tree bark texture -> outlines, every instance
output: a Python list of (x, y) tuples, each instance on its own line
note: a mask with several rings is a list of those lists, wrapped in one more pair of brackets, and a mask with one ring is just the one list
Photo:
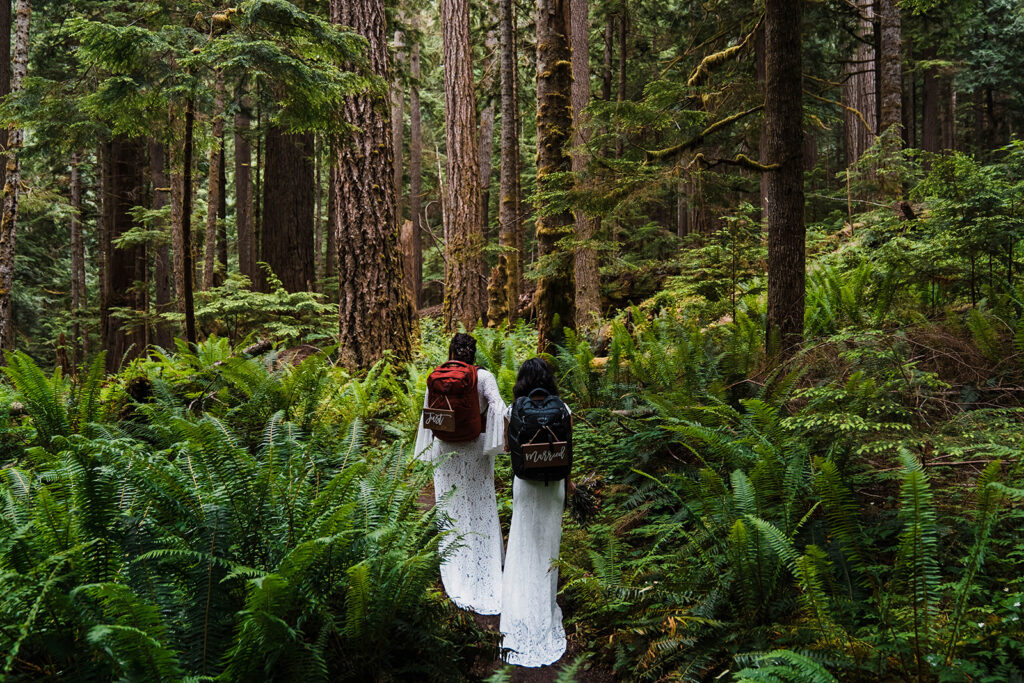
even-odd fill
[[(487, 32), (484, 44), (487, 60), (479, 86), (485, 105), (480, 114), (479, 161), (481, 205), (481, 225), (486, 242), (490, 227), (490, 192), (492, 171), (493, 139), (496, 106), (494, 89), (500, 61), (499, 40), (495, 28), (491, 27)], [(489, 21), (493, 18), (489, 8), (487, 16)]]
[(316, 284), (316, 291), (323, 292), (324, 264), (324, 229), (322, 209), (323, 208), (322, 159), (321, 137), (316, 137), (315, 144), (314, 164), (315, 170), (315, 205), (314, 228), (314, 268)]
[[(260, 260), (268, 264), (288, 292), (308, 291), (315, 277), (313, 252), (314, 232), (314, 171), (313, 167), (314, 141), (312, 133), (286, 133), (281, 127), (270, 125), (266, 134), (266, 164), (264, 182), (262, 233), (260, 243)], [(262, 288), (266, 288), (265, 278), (261, 276)]]
[(853, 166), (871, 144), (878, 130), (876, 114), (877, 110), (877, 100), (875, 70), (875, 52), (873, 35), (874, 0), (857, 0), (856, 5), (859, 15), (856, 33), (857, 38), (850, 59), (845, 66), (845, 76), (843, 86), (843, 104), (847, 107), (843, 112), (847, 167)]
[[(917, 81), (916, 74), (910, 70), (905, 70), (903, 74), (902, 118), (904, 146), (911, 148), (917, 147), (917, 105), (918, 101), (916, 85)], [(911, 41), (906, 39), (905, 53), (909, 56), (913, 54)]]
[(516, 93), (517, 67), (515, 35), (513, 23), (512, 0), (499, 0), (501, 107), (501, 129), (499, 183), (499, 251), (498, 262), (491, 274), (488, 289), (488, 324), (494, 326), (506, 321), (510, 323), (515, 319), (519, 295), (519, 265), (521, 257), (519, 238), (520, 227), (519, 212), (519, 168), (518, 104)]
[(132, 208), (145, 204), (146, 196), (144, 170), (148, 160), (148, 150), (144, 138), (118, 138), (106, 145), (109, 162), (105, 169), (109, 174), (105, 187), (107, 192), (103, 199), (110, 222), (103, 247), (107, 253), (106, 286), (108, 293), (105, 316), (104, 348), (107, 352), (106, 368), (109, 373), (119, 369), (123, 361), (138, 357), (144, 353), (146, 345), (144, 326), (138, 326), (130, 330), (123, 329), (127, 320), (113, 309), (120, 308), (143, 313), (146, 305), (144, 288), (139, 285), (146, 275), (145, 246), (119, 248), (113, 245), (119, 237), (134, 227)]
[(193, 293), (194, 275), (194, 262), (191, 225), (192, 216), (193, 154), (193, 145), (195, 113), (193, 100), (189, 98), (186, 103), (184, 122), (184, 134), (181, 170), (172, 180), (172, 229), (175, 233), (171, 244), (174, 250), (175, 288), (179, 311), (183, 314), (185, 339), (193, 347), (197, 342), (197, 334), (195, 321)]
[(71, 302), (74, 319), (72, 334), (72, 345), (75, 365), (88, 354), (88, 343), (82, 333), (81, 319), (86, 303), (87, 292), (86, 287), (85, 256), (81, 210), (82, 206), (82, 189), (80, 168), (81, 156), (77, 151), (72, 154), (71, 165), (70, 188), (71, 213), (70, 222), (71, 260)]
[(393, 75), (391, 82), (391, 99), (392, 151), (392, 166), (393, 170), (396, 208), (395, 212), (396, 220), (401, 223), (404, 209), (402, 197), (403, 179), (403, 148), (404, 126), (404, 94), (399, 72), (400, 54), (403, 48), (403, 39), (401, 31), (396, 29), (394, 33), (394, 47), (393, 51), (396, 68), (392, 69)]
[(224, 157), (222, 143), (224, 123), (223, 118), (225, 99), (225, 89), (223, 77), (219, 72), (215, 78), (214, 112), (212, 122), (212, 139), (209, 154), (208, 194), (205, 238), (204, 242), (205, 254), (203, 276), (203, 289), (207, 290), (216, 285), (217, 241), (217, 225), (221, 187), (221, 169)]
[(445, 283), (443, 309), (445, 326), (448, 331), (456, 331), (460, 324), (470, 331), (483, 316), (484, 296), (481, 265), (483, 241), (480, 202), (480, 192), (475, 99), (469, 25), (469, 0), (440, 0), (443, 45), (447, 167), (444, 192)]
[[(617, 102), (624, 102), (626, 98), (626, 77), (627, 55), (628, 21), (628, 11), (627, 0), (622, 0), (618, 17), (618, 67)], [(624, 149), (624, 142), (621, 134), (616, 136), (616, 157), (622, 157)]]
[[(152, 209), (159, 211), (168, 205), (170, 191), (170, 182), (167, 170), (166, 150), (161, 142), (151, 139), (148, 144), (151, 183), (152, 187)], [(155, 249), (153, 270), (155, 303), (155, 313), (160, 314), (170, 312), (172, 307), (170, 282), (171, 278), (170, 249), (167, 241), (161, 241)], [(173, 334), (168, 322), (158, 321), (155, 326), (153, 342), (164, 349), (173, 349)]]
[[(0, 2), (0, 100), (11, 93), (11, 51), (12, 7), (11, 1)], [(5, 152), (8, 148), (8, 130), (3, 126), (0, 130), (0, 189), (5, 185), (6, 163), (6, 156)]]
[[(12, 126), (8, 128), (2, 203), (0, 210), (0, 363), (4, 362), (2, 351), (14, 348), (14, 328), (12, 298), (14, 278), (18, 205), (21, 180), (20, 148), (23, 142), (24, 130)], [(14, 51), (10, 69), (10, 91), (15, 92), (20, 90), (27, 71), (29, 51), (31, 9), (28, 0), (16, 0), (16, 34)]]
[(330, 163), (328, 187), (328, 196), (325, 262), (324, 271), (326, 280), (336, 277), (338, 272), (338, 260), (337, 237), (340, 176), (338, 172), (337, 163), (339, 156), (339, 148), (335, 142), (330, 149)]
[[(571, 160), (569, 155), (570, 133), (572, 129), (571, 108), (571, 57), (567, 36), (568, 0), (537, 0), (537, 185), (540, 193), (553, 191), (551, 175), (571, 170)], [(558, 245), (561, 240), (572, 235), (573, 217), (569, 211), (547, 212), (542, 210), (537, 213), (536, 230), (539, 258), (544, 260), (537, 283), (534, 300), (538, 322), (538, 351), (551, 353), (564, 339), (563, 327), (572, 327), (574, 323), (574, 286), (572, 253)]]
[[(410, 54), (410, 73), (411, 79), (409, 95), (410, 121), (410, 149), (409, 172), (410, 177), (409, 210), (411, 225), (411, 234), (409, 239), (411, 272), (407, 274), (407, 286), (412, 304), (417, 310), (420, 306), (422, 289), (422, 229), (421, 225), (422, 201), (422, 150), (423, 146), (421, 105), (419, 89), (420, 69), (420, 46), (418, 40), (412, 47)], [(418, 27), (414, 16), (413, 27)]]
[(767, 164), (778, 166), (767, 172), (768, 287), (767, 298), (767, 336), (769, 348), (777, 349), (784, 356), (793, 352), (802, 340), (805, 292), (805, 236), (802, 149), (802, 81), (801, 28), (802, 0), (767, 0), (765, 17), (766, 65), (765, 135)]
[[(572, 157), (572, 171), (579, 177), (586, 172), (588, 164), (588, 154), (583, 150), (588, 137), (585, 133), (584, 111), (590, 100), (589, 27), (589, 8), (587, 0), (571, 0), (570, 35), (572, 71), (571, 99), (573, 120)], [(595, 235), (595, 220), (579, 209), (575, 214), (576, 238), (582, 243), (575, 249), (574, 277), (575, 281), (575, 323), (577, 327), (589, 326), (600, 316), (601, 308), (597, 252), (589, 242)]]
[(227, 160), (226, 155), (225, 138), (222, 130), (220, 139), (221, 161), (219, 168), (219, 176), (217, 204), (218, 209), (217, 216), (217, 269), (214, 279), (214, 286), (222, 285), (228, 273), (227, 207), (227, 179), (226, 168)]
[(238, 259), (239, 271), (248, 278), (251, 284), (257, 283), (257, 255), (255, 235), (252, 176), (252, 151), (248, 137), (250, 129), (250, 119), (245, 110), (246, 103), (243, 99), (241, 111), (234, 116), (235, 199)]
[(952, 75), (945, 74), (939, 79), (940, 87), (939, 103), (940, 107), (941, 135), (941, 150), (956, 150), (956, 120), (957, 94)]
[[(925, 151), (936, 153), (940, 150), (941, 142), (941, 132), (939, 116), (940, 85), (936, 67), (930, 67), (924, 70), (922, 81), (922, 97), (921, 146)], [(937, 58), (936, 48), (932, 47), (925, 51), (924, 58), (929, 61)]]
[(880, 17), (880, 52), (878, 58), (880, 93), (880, 109), (879, 132), (883, 132), (895, 125), (902, 125), (902, 67), (901, 22), (900, 11), (896, 0), (877, 0)]
[(614, 14), (608, 12), (606, 16), (606, 21), (604, 31), (604, 42), (601, 98), (606, 101), (611, 100), (612, 77), (613, 52), (614, 48)]
[[(370, 94), (346, 97), (343, 118), (359, 130), (341, 142), (337, 163), (338, 181), (337, 242), (339, 265), (339, 357), (344, 365), (367, 368), (381, 358), (386, 350), (392, 350), (398, 359), (411, 358), (414, 313), (402, 281), (402, 267), (399, 255), (391, 133), (387, 103)], [(370, 71), (388, 81), (388, 69), (383, 0), (332, 0), (332, 10), (336, 10), (339, 23), (351, 27), (368, 41), (367, 61)]]

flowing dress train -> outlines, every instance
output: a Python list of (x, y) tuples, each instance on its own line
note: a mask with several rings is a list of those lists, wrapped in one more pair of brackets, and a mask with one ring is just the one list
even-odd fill
[(460, 608), (485, 615), (499, 614), (501, 610), (501, 587), (504, 550), (497, 510), (494, 482), (494, 456), (502, 450), (505, 405), (493, 374), (483, 369), (478, 369), (477, 382), (481, 413), (486, 415), (486, 429), (474, 441), (451, 443), (438, 439), (420, 423), (415, 448), (416, 457), (435, 464), (434, 481), (436, 503), (451, 522), (452, 532), (442, 541), (441, 550), (448, 555), (440, 567), (442, 583), (449, 598)]
[(508, 663), (526, 667), (539, 667), (554, 663), (562, 656), (566, 648), (566, 638), (562, 623), (562, 613), (556, 601), (558, 576), (558, 569), (552, 566), (559, 556), (562, 515), (564, 506), (566, 485), (564, 481), (545, 482), (525, 480), (515, 477), (513, 485), (513, 511), (503, 578), (502, 603), (503, 609), (500, 619), (500, 630), (503, 637), (502, 646), (509, 651), (503, 656)]

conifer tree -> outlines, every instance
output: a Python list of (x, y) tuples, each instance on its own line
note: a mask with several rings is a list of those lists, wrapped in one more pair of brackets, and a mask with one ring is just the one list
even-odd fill
[(475, 98), (469, 28), (469, 0), (442, 0), (440, 4), (444, 60), (444, 81), (447, 169), (443, 202), (445, 255), (444, 320), (446, 330), (455, 331), (461, 325), (471, 330), (482, 317), (484, 303), (481, 261), (483, 242), (481, 214)]
[(501, 127), (499, 183), (499, 242), (500, 250), (497, 264), (492, 271), (488, 287), (488, 324), (494, 326), (506, 321), (511, 322), (516, 316), (519, 297), (520, 266), (519, 171), (519, 153), (516, 44), (511, 0), (499, 0), (501, 107)]
[(399, 360), (411, 357), (413, 313), (403, 282), (399, 255), (391, 133), (387, 100), (388, 69), (384, 6), (382, 0), (332, 0), (332, 17), (341, 24), (350, 27), (367, 40), (366, 67), (377, 83), (373, 92), (348, 96), (343, 103), (343, 118), (356, 129), (340, 141), (337, 162), (337, 225), (331, 227), (336, 231), (339, 269), (339, 357), (344, 364), (354, 367), (369, 367), (391, 349)]
[[(420, 57), (420, 42), (417, 38), (410, 49), (410, 78), (409, 101), (410, 130), (409, 161), (410, 190), (409, 195), (410, 233), (409, 238), (411, 253), (408, 257), (410, 268), (406, 275), (410, 279), (407, 285), (413, 306), (418, 309), (421, 303), (422, 285), (422, 231), (421, 227), (422, 215), (422, 187), (423, 173), (422, 168), (423, 146), (422, 119), (419, 81), (421, 76)], [(411, 24), (414, 30), (418, 28), (417, 16), (413, 15)]]
[(767, 342), (770, 348), (785, 356), (795, 351), (803, 336), (805, 285), (805, 241), (803, 167), (801, 19), (803, 0), (767, 0), (765, 18), (766, 89), (765, 96), (765, 130), (767, 177), (766, 190), (768, 245)]
[(538, 322), (538, 350), (550, 353), (563, 338), (563, 327), (572, 327), (574, 322), (574, 291), (572, 254), (559, 242), (572, 234), (573, 216), (567, 209), (544, 207), (543, 195), (556, 189), (552, 177), (571, 170), (569, 146), (572, 127), (571, 110), (571, 60), (567, 31), (566, 0), (537, 0), (537, 182), (540, 201), (536, 228), (540, 273), (535, 290), (534, 299)]
[[(0, 357), (5, 350), (13, 348), (13, 322), (12, 297), (14, 282), (18, 204), (21, 180), (21, 167), (20, 150), (24, 137), (23, 128), (13, 126), (8, 129), (2, 204), (0, 208)], [(16, 38), (10, 71), (11, 77), (10, 90), (15, 93), (20, 90), (27, 73), (29, 50), (31, 9), (29, 0), (16, 0)]]
[[(587, 0), (571, 0), (571, 18), (570, 35), (572, 62), (572, 108), (573, 112), (572, 169), (578, 177), (586, 171), (588, 160), (584, 147), (587, 141), (584, 125), (584, 111), (590, 101), (589, 26), (589, 8)], [(578, 327), (589, 326), (600, 313), (600, 298), (597, 254), (592, 245), (585, 241), (594, 239), (595, 220), (578, 208), (575, 213), (576, 239), (584, 242), (576, 248), (574, 257), (575, 301), (575, 322)]]

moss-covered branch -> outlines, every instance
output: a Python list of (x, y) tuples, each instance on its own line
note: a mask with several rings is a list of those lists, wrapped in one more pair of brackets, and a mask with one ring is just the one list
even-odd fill
[(685, 142), (659, 150), (646, 150), (646, 159), (651, 160), (659, 160), (696, 147), (701, 144), (710, 135), (746, 117), (763, 109), (763, 104), (730, 116), (715, 122), (705, 128), (698, 134)]

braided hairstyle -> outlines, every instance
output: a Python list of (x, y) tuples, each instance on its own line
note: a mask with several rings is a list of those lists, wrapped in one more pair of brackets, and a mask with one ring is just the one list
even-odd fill
[(476, 342), (475, 338), (468, 334), (462, 333), (458, 333), (453, 336), (449, 346), (449, 360), (459, 361), (471, 364), (475, 364), (476, 354)]

